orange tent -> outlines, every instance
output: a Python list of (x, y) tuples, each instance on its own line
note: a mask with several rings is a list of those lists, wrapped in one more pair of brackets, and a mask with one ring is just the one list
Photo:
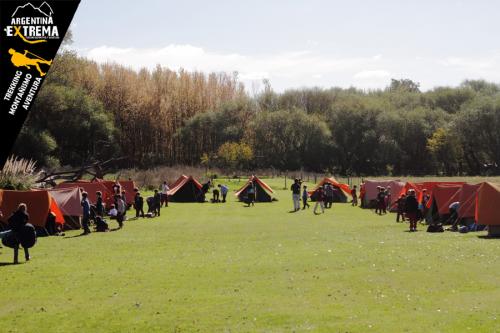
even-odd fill
[[(433, 187), (431, 198), (429, 201), (433, 203), (437, 209), (438, 215), (445, 215), (449, 214), (449, 205), (453, 202), (458, 200), (455, 196), (462, 186), (463, 185), (437, 185)], [(450, 202), (450, 199), (457, 199), (453, 201)]]
[(249, 179), (235, 194), (240, 201), (244, 201), (244, 198), (251, 183), (253, 183), (256, 189), (255, 197), (257, 202), (268, 202), (272, 201), (272, 196), (268, 193), (274, 193), (271, 187), (254, 175), (252, 175)]
[(45, 227), (48, 214), (52, 211), (56, 216), (56, 222), (60, 224), (64, 224), (64, 218), (62, 213), (55, 200), (51, 196), (48, 191), (43, 190), (27, 191), (20, 191), (0, 190), (0, 209), (4, 215), (4, 223), (7, 223), (8, 218), (18, 207), (20, 203), (25, 203), (27, 206), (27, 211), (30, 217), (29, 222), (35, 226), (40, 227)]
[(316, 200), (316, 196), (315, 194), (318, 189), (326, 184), (329, 184), (340, 191), (342, 193), (338, 193), (334, 200), (336, 202), (347, 202), (347, 197), (351, 197), (351, 193), (349, 185), (340, 183), (333, 177), (325, 177), (324, 179), (319, 182), (313, 190), (308, 192), (310, 197), (311, 197), (312, 202)]
[(458, 213), (459, 218), (463, 219), (468, 218), (475, 218), (476, 199), (477, 193), (481, 185), (481, 184), (474, 185), (470, 184), (464, 184), (458, 193), (459, 193), (458, 200), (455, 200), (460, 202)]
[(134, 197), (135, 193), (134, 190), (136, 187), (135, 183), (131, 180), (119, 180), (119, 184), (121, 185), (122, 191), (125, 191), (126, 197), (126, 203), (130, 205), (134, 203)]
[(181, 175), (177, 181), (175, 182), (167, 193), (169, 201), (176, 202), (194, 202), (198, 201), (201, 192), (202, 184), (195, 179), (191, 176)]
[(477, 224), (483, 225), (496, 226), (500, 226), (500, 217), (499, 213), (500, 199), (500, 185), (484, 182), (480, 187), (477, 192), (476, 201), (476, 206), (475, 215)]
[(100, 182), (65, 182), (57, 185), (56, 187), (57, 189), (64, 188), (80, 188), (84, 190), (84, 191), (88, 193), (88, 197), (91, 203), (95, 205), (97, 197), (96, 192), (99, 191), (101, 192), (103, 197), (103, 201), (108, 209), (114, 202), (113, 194)]

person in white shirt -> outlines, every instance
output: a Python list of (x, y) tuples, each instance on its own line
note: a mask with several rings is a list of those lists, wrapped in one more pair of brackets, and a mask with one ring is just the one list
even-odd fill
[(162, 185), (161, 191), (162, 189), (161, 196), (161, 202), (160, 206), (162, 207), (164, 203), (166, 208), (167, 206), (168, 208), (168, 192), (170, 189), (167, 183), (167, 181), (164, 181)]
[(109, 214), (109, 215), (112, 219), (116, 219), (116, 218), (118, 214), (118, 210), (116, 209), (114, 203), (113, 205), (112, 203), (111, 208), (108, 214)]
[(116, 218), (119, 225), (119, 229), (123, 227), (123, 222), (125, 219), (126, 209), (126, 205), (124, 201), (121, 197), (122, 196), (117, 195), (116, 197), (117, 205), (117, 209), (118, 213)]

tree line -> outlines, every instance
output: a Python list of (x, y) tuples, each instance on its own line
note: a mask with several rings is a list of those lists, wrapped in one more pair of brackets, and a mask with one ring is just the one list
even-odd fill
[(115, 64), (98, 64), (66, 50), (57, 56), (13, 152), (19, 156), (34, 158), (47, 169), (68, 165), (76, 166), (98, 160), (121, 157), (120, 167), (150, 168), (156, 166), (177, 164), (215, 166), (229, 170), (250, 170), (254, 168), (272, 168), (280, 170), (302, 170), (347, 175), (421, 175), (425, 174), (456, 175), (500, 174), (500, 85), (480, 80), (467, 80), (457, 87), (440, 87), (424, 92), (420, 91), (419, 84), (408, 79), (392, 80), (385, 89), (366, 91), (353, 88), (311, 88), (291, 89), (281, 93), (275, 92), (267, 80), (262, 91), (254, 95), (249, 94), (235, 73), (206, 73), (169, 70), (158, 66), (153, 70), (144, 69), (137, 71)]

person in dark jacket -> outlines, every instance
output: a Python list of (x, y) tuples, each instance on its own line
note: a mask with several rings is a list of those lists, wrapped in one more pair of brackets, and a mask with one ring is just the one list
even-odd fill
[(397, 211), (396, 222), (400, 222), (400, 218), (401, 218), (401, 222), (404, 222), (405, 220), (405, 208), (406, 196), (405, 194), (401, 194), (401, 195), (396, 202), (397, 207)]
[(419, 207), (418, 208), (419, 204), (418, 201), (416, 197), (415, 190), (411, 189), (408, 193), (405, 203), (405, 214), (408, 219), (409, 219), (410, 225), (410, 232), (418, 231), (417, 230), (417, 218), (418, 220), (417, 214)]
[(97, 191), (96, 194), (97, 197), (96, 202), (96, 206), (95, 204), (97, 216), (103, 217), (105, 212), (103, 200), (101, 191)]
[(325, 195), (323, 187), (319, 187), (317, 190), (316, 195), (316, 203), (313, 212), (315, 214), (319, 214), (316, 212), (319, 205), (320, 208), (322, 213), (324, 213), (324, 208)]
[[(29, 221), (29, 216), (27, 212), (27, 207), (25, 203), (21, 203), (16, 211), (9, 217), (8, 222), (8, 227), (11, 231), (11, 235), (13, 234), (17, 241), (14, 247), (14, 264), (18, 264), (18, 255), (19, 247), (20, 243), (18, 235), (22, 232), (22, 230)], [(30, 260), (30, 257), (28, 248), (24, 248), (26, 262)]]
[(136, 217), (137, 219), (140, 215), (143, 219), (144, 217), (144, 213), (143, 208), (144, 204), (144, 200), (140, 193), (141, 192), (136, 192), (136, 194), (134, 200), (134, 205), (136, 212)]
[(90, 203), (88, 199), (88, 193), (83, 191), (82, 195), (82, 199), (81, 203), (82, 209), (82, 226), (84, 230), (84, 235), (90, 234), (89, 221), (90, 223)]
[(153, 203), (153, 214), (156, 216), (160, 216), (161, 200), (161, 194), (155, 188), (154, 192)]

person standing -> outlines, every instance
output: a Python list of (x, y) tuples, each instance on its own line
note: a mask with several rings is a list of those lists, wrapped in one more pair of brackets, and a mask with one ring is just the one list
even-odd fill
[(358, 204), (357, 191), (357, 187), (358, 186), (354, 185), (351, 191), (352, 201), (352, 206), (357, 206)]
[(228, 186), (222, 184), (218, 184), (219, 189), (220, 187), (220, 192), (222, 196), (222, 203), (224, 203), (226, 202), (226, 198), (229, 190)]
[(410, 232), (418, 231), (416, 230), (417, 224), (417, 218), (418, 204), (419, 206), (417, 199), (416, 200), (415, 190), (411, 189), (412, 190), (409, 190), (407, 198), (406, 196), (405, 207), (405, 213), (410, 222)]
[(300, 210), (300, 194), (301, 188), (299, 179), (296, 178), (291, 186), (292, 195), (294, 210), (294, 212)]
[(90, 234), (89, 221), (90, 223), (90, 203), (88, 199), (88, 193), (83, 191), (82, 195), (82, 199), (81, 203), (82, 209), (82, 226), (84, 230), (83, 234), (86, 235)]
[(400, 222), (400, 216), (401, 218), (401, 222), (404, 222), (405, 220), (405, 208), (406, 196), (403, 192), (396, 202), (397, 207), (397, 211), (396, 222)]
[[(10, 234), (13, 234), (17, 241), (14, 245), (14, 264), (18, 264), (18, 256), (19, 246), (21, 242), (19, 240), (19, 235), (22, 233), (23, 229), (29, 220), (29, 216), (27, 210), (27, 206), (25, 203), (21, 203), (16, 211), (9, 217), (8, 222), (8, 227), (10, 230)], [(23, 247), (24, 249), (26, 262), (30, 260), (30, 257), (28, 248)]]
[(249, 181), (249, 184), (247, 192), (247, 207), (251, 206), (250, 205), (254, 206), (255, 200), (255, 184), (252, 182), (254, 181)]
[(96, 194), (97, 197), (96, 202), (96, 210), (97, 216), (99, 216), (103, 217), (104, 215), (104, 205), (101, 191), (97, 191)]
[(333, 203), (334, 191), (333, 187), (330, 183), (326, 183), (328, 184), (325, 184), (325, 208), (331, 208)]
[(155, 215), (156, 216), (160, 216), (161, 200), (161, 194), (155, 188), (154, 192), (153, 201), (153, 212)]
[(123, 226), (123, 223), (125, 219), (126, 211), (126, 205), (124, 201), (119, 194), (116, 197), (117, 202), (117, 206), (116, 208), (118, 212), (117, 216), (117, 220), (120, 230)]
[(166, 208), (167, 206), (168, 208), (168, 192), (170, 189), (167, 183), (167, 181), (164, 181), (162, 185), (161, 192), (161, 205), (162, 207), (164, 203)]
[(319, 187), (317, 190), (317, 200), (314, 209), (314, 214), (317, 214), (317, 210), (318, 206), (320, 206), (321, 212), (324, 213), (324, 209), (325, 207), (324, 205), (325, 195), (323, 187)]
[(308, 198), (309, 196), (307, 191), (307, 187), (305, 184), (303, 187), (302, 197), (303, 205), (303, 211), (306, 207), (309, 208), (310, 208), (310, 205), (308, 203)]
[(136, 212), (136, 218), (139, 218), (140, 215), (143, 219), (145, 215), (143, 210), (144, 200), (140, 193), (141, 192), (136, 192), (135, 198), (134, 201), (134, 205)]

